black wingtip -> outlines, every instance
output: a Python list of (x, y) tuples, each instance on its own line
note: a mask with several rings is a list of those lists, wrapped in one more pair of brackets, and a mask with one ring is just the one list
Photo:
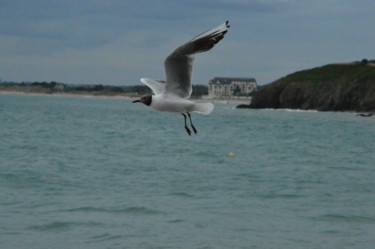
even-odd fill
[(229, 28), (230, 27), (228, 19), (225, 23), (226, 23), (226, 27)]

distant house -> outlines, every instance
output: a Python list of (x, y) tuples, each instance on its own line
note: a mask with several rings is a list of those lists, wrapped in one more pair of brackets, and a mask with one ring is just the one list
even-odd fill
[(257, 86), (257, 81), (253, 78), (234, 78), (220, 77), (216, 77), (209, 81), (208, 96), (212, 98), (232, 97), (237, 96), (250, 96), (252, 92), (256, 90)]
[(53, 88), (55, 91), (64, 91), (65, 89), (65, 85), (61, 83), (56, 83)]

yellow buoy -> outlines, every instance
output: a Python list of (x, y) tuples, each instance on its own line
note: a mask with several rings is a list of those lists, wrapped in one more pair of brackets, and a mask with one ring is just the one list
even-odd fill
[(229, 157), (234, 157), (234, 153), (232, 152), (230, 152), (229, 155)]

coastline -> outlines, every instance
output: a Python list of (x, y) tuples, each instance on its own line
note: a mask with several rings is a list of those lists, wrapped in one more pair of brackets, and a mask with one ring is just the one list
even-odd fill
[[(9, 95), (19, 95), (42, 96), (62, 97), (79, 98), (95, 98), (112, 99), (116, 99), (127, 100), (131, 101), (137, 98), (137, 96), (114, 95), (97, 94), (81, 93), (62, 93), (64, 92), (58, 93), (51, 93), (33, 92), (11, 91), (1, 91), (0, 89), (0, 94)], [(217, 104), (249, 104), (250, 100), (251, 99), (228, 99), (224, 98), (220, 99), (212, 98), (191, 98), (191, 100), (196, 102), (203, 103), (209, 102)]]
[[(136, 96), (114, 95), (97, 94), (79, 93), (76, 94), (74, 93), (44, 93), (32, 92), (10, 91), (0, 91), (0, 95), (13, 95), (46, 96), (68, 98), (89, 98), (108, 99), (112, 99), (132, 101), (138, 97)], [(223, 99), (207, 98), (192, 98), (191, 100), (195, 102), (201, 103), (205, 103), (209, 102), (215, 104), (223, 104), (244, 105), (249, 105), (250, 99), (227, 99), (221, 98)], [(313, 109), (306, 110), (300, 109), (278, 108), (261, 108), (260, 109), (269, 110), (289, 111), (312, 112), (321, 112), (321, 111)], [(331, 111), (334, 112), (339, 112), (356, 114), (359, 117), (375, 117), (375, 112), (368, 112), (346, 111)], [(260, 108), (243, 108), (244, 109), (258, 109)]]
[(292, 73), (260, 88), (254, 95), (251, 103), (250, 108), (260, 109), (269, 108), (308, 109), (323, 111), (370, 113), (375, 113), (375, 77), (375, 69), (372, 61), (368, 62), (364, 59), (363, 61), (343, 64), (330, 64), (318, 67), (307, 69)]

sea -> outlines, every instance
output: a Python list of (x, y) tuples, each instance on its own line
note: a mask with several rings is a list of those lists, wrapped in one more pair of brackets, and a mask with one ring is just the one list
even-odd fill
[(278, 110), (235, 109), (235, 104), (215, 104), (215, 111), (210, 115), (191, 114), (199, 134), (190, 136), (185, 132), (182, 115), (156, 112), (141, 104), (132, 104), (130, 100), (88, 97), (67, 97), (0, 94), (0, 249), (138, 249), (187, 249), (246, 248), (263, 249), (312, 249), (375, 248), (375, 117), (359, 117), (354, 113)]

